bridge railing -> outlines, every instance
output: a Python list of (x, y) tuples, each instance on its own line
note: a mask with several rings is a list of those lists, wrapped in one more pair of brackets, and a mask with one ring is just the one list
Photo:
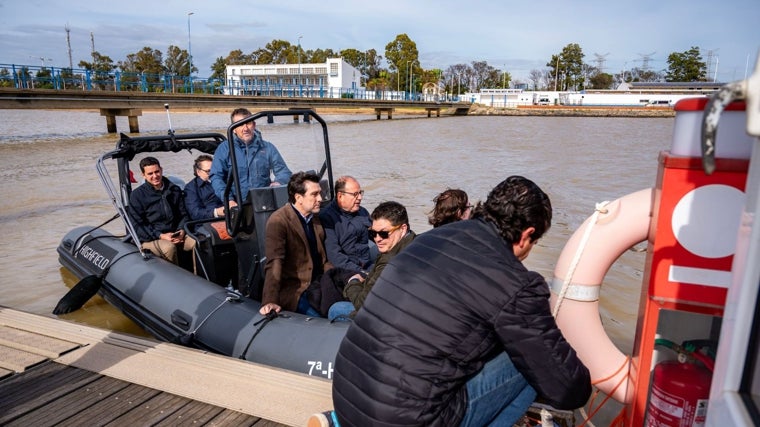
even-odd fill
[(0, 64), (0, 87), (10, 87), (20, 89), (47, 89), (64, 90), (175, 93), (216, 94), (259, 96), (325, 98), (344, 98), (370, 100), (409, 101), (459, 101), (455, 95), (436, 95), (417, 92), (386, 90), (370, 90), (363, 87), (350, 88), (330, 87), (318, 85), (299, 85), (274, 83), (268, 84), (252, 84), (235, 80), (224, 81), (219, 79), (183, 76), (167, 73), (138, 73), (117, 71), (101, 71), (55, 67), (9, 64)]

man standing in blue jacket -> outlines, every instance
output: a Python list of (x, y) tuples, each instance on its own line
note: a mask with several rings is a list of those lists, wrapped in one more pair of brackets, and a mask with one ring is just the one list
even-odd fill
[[(241, 200), (246, 199), (249, 189), (288, 184), (291, 172), (276, 147), (270, 142), (263, 140), (261, 134), (256, 128), (255, 121), (251, 121), (234, 129), (233, 141), (224, 141), (216, 149), (210, 175), (212, 185), (215, 193), (220, 200), (224, 200), (224, 191), (227, 180), (231, 173), (231, 162), (229, 154), (230, 145), (234, 146), (242, 195)], [(250, 116), (251, 112), (244, 108), (237, 108), (231, 114), (231, 122), (234, 123)], [(274, 180), (270, 179), (273, 173)], [(232, 206), (236, 205), (233, 201)]]

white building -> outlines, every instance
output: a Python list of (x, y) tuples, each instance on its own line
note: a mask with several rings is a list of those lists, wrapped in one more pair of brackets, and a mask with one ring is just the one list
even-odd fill
[(466, 93), (459, 96), (459, 100), (469, 102), (482, 104), (491, 107), (514, 108), (520, 105), (529, 105), (534, 104), (534, 92), (526, 92), (521, 89), (482, 89), (477, 93)]
[(255, 65), (226, 65), (224, 94), (232, 95), (289, 96), (318, 97), (337, 98), (351, 96), (359, 90), (363, 91), (360, 80), (361, 72), (340, 58), (329, 58), (325, 63), (315, 64), (277, 64)]

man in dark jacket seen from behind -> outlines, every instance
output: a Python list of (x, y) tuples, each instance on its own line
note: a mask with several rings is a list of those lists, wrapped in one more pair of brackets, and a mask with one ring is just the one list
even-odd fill
[(591, 392), (589, 372), (559, 330), (551, 313), (548, 286), (540, 274), (527, 270), (522, 263), (538, 240), (551, 226), (552, 208), (548, 197), (533, 181), (513, 175), (496, 186), (485, 201), (476, 207), (470, 220), (453, 223), (421, 234), (388, 264), (359, 311), (338, 351), (333, 382), (334, 412), (313, 415), (312, 420), (327, 425), (358, 426), (477, 426), (488, 425), (511, 426), (521, 417), (537, 396), (557, 409), (573, 409), (584, 405)]

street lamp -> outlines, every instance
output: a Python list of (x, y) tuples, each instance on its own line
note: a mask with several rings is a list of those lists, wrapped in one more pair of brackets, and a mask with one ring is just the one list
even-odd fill
[(300, 42), (303, 36), (299, 34), (298, 39), (298, 75), (299, 93), (299, 97), (302, 96), (301, 77), (301, 46)]
[(192, 56), (191, 43), (190, 20), (190, 16), (194, 14), (194, 12), (188, 12), (187, 15), (188, 38), (188, 56), (189, 68), (190, 86), (190, 90), (193, 94), (192, 73)]
[(43, 69), (45, 66), (45, 61), (52, 61), (52, 59), (51, 58), (39, 57), (31, 56), (31, 55), (28, 57), (41, 60), (41, 65)]
[(409, 85), (409, 90), (410, 96), (411, 98), (413, 87), (413, 65), (416, 61), (419, 65), (419, 61), (417, 59), (413, 59), (415, 60), (412, 60), (410, 65), (409, 67), (409, 71), (408, 73), (410, 78)]

